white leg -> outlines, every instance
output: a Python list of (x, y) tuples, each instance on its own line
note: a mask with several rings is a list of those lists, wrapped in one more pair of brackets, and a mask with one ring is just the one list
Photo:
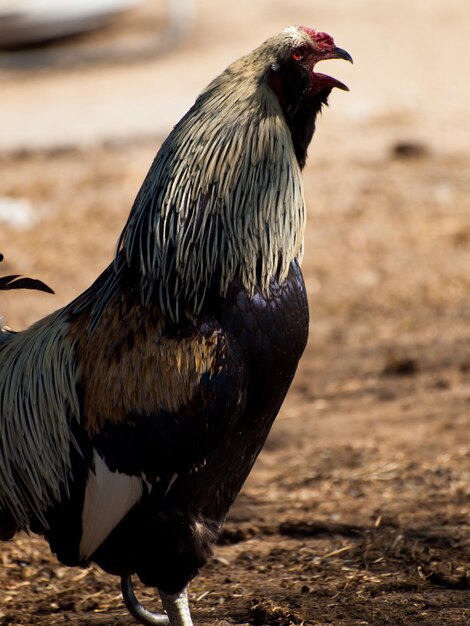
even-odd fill
[(187, 590), (185, 588), (182, 592), (175, 594), (167, 594), (159, 590), (159, 591), (163, 606), (168, 616), (171, 626), (193, 626), (193, 624), (190, 613), (187, 594)]

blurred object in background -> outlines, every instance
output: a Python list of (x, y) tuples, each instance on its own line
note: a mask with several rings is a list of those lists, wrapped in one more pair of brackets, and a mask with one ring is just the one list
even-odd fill
[[(62, 0), (0, 0), (0, 49), (5, 50), (0, 55), (0, 68), (18, 70), (57, 67), (103, 62), (140, 61), (153, 58), (167, 49), (168, 45), (181, 41), (190, 29), (193, 19), (193, 0), (161, 0), (151, 4), (156, 10), (148, 15), (149, 23), (154, 26), (149, 35), (136, 41), (129, 37), (116, 37), (116, 33), (110, 34), (110, 41), (97, 40), (90, 37), (84, 41), (76, 36), (97, 31), (112, 24), (138, 4), (142, 4), (142, 0), (81, 0), (77, 2), (66, 2)], [(158, 11), (161, 7), (164, 11), (166, 25), (159, 29)], [(66, 38), (77, 37), (72, 43)]]
[(4, 48), (35, 45), (97, 29), (109, 24), (110, 20), (123, 11), (136, 4), (139, 0), (82, 0), (78, 2), (65, 2), (61, 0), (0, 0), (0, 47)]
[(28, 199), (7, 197), (6, 197), (0, 197), (0, 226), (4, 224), (15, 229), (24, 229), (32, 227), (39, 219), (39, 217), (36, 213), (32, 204)]

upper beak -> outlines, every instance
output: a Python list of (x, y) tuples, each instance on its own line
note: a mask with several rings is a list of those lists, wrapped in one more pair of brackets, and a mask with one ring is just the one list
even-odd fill
[[(331, 59), (342, 59), (353, 63), (353, 60), (350, 54), (345, 50), (336, 46), (325, 53), (322, 53), (318, 61), (326, 60)], [(328, 79), (329, 84), (331, 88), (335, 87), (345, 91), (349, 91), (349, 88), (343, 83), (338, 80), (328, 76), (322, 75), (324, 79)], [(320, 76), (318, 72), (316, 76)]]
[(349, 63), (353, 63), (353, 60), (350, 54), (345, 50), (341, 48), (337, 47), (336, 46), (329, 57), (329, 58), (334, 59), (341, 59), (351, 62)]

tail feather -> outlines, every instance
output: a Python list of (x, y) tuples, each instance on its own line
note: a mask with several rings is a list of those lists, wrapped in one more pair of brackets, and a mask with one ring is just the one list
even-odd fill
[[(57, 315), (51, 315), (19, 334), (0, 324), (0, 459), (0, 539), (9, 539), (20, 528), (28, 528), (31, 518), (47, 529), (45, 512), (52, 502), (58, 500), (62, 491), (68, 491), (71, 474), (69, 450), (73, 444), (69, 423), (78, 417), (79, 410), (75, 387), (74, 345), (67, 338), (67, 320), (57, 319)], [(55, 293), (42, 281), (13, 274), (0, 277), (0, 290), (23, 289), (34, 289), (48, 293)], [(0, 263), (4, 259), (0, 253)]]
[[(22, 277), (17, 274), (1, 277), (0, 278), (0, 290), (27, 289), (43, 291), (44, 292), (54, 294), (54, 291), (47, 285), (43, 281), (26, 277)], [(0, 252), (0, 263), (4, 258)]]
[(60, 315), (60, 310), (37, 322), (25, 330), (18, 333), (3, 330), (0, 334), (0, 470), (0, 536), (10, 536), (15, 528), (28, 528), (32, 519), (42, 529), (48, 528), (47, 512), (53, 503), (58, 502), (69, 492), (72, 475), (70, 451), (76, 444), (72, 433), (71, 424), (80, 419), (80, 403), (76, 387), (78, 378), (74, 342), (68, 337), (69, 327), (68, 320)]
[(22, 278), (18, 275), (12, 275), (8, 276), (0, 277), (0, 290), (25, 289), (37, 290), (49, 293), (54, 295), (54, 292), (50, 287), (40, 280), (24, 277)]

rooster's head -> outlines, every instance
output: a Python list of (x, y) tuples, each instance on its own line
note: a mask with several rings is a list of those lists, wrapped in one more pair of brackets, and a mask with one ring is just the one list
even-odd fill
[(330, 35), (304, 26), (287, 28), (277, 35), (269, 39), (258, 49), (260, 65), (264, 67), (262, 76), (276, 96), (290, 130), (299, 164), (303, 166), (306, 159), (306, 152), (314, 131), (316, 116), (328, 99), (333, 87), (348, 91), (348, 87), (334, 77), (314, 71), (318, 62), (331, 59), (342, 59), (353, 63), (349, 53), (337, 46)]

